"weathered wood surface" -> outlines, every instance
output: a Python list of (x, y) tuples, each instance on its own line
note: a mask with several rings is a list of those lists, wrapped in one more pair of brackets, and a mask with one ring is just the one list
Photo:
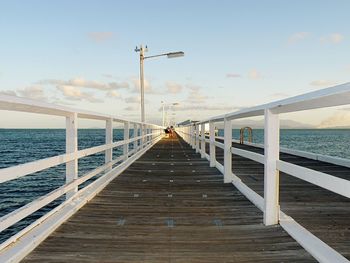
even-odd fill
[[(347, 198), (284, 173), (280, 173), (280, 202), (281, 210), (293, 218), (299, 223), (319, 238), (350, 260), (350, 200)], [(263, 197), (264, 168), (262, 164), (253, 161), (233, 154), (232, 163), (232, 170), (242, 181)], [(339, 177), (345, 179), (350, 180), (350, 169), (336, 165), (300, 157), (288, 154), (280, 153), (280, 159), (288, 162)], [(239, 148), (263, 154), (264, 149), (233, 143), (233, 146)], [(223, 164), (223, 152), (220, 148), (216, 148), (216, 157), (218, 161)]]
[(202, 158), (180, 139), (163, 139), (110, 184), (97, 196), (79, 211), (25, 258), (24, 262), (256, 262), (314, 262), (315, 260), (286, 233), (278, 226), (265, 227), (262, 223), (263, 214), (230, 184), (223, 184), (223, 177), (217, 170), (208, 166), (208, 162)]

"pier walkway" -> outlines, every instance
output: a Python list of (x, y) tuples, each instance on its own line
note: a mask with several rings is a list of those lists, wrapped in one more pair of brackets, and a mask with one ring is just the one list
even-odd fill
[[(24, 262), (315, 262), (314, 258), (306, 251), (278, 225), (266, 226), (262, 223), (263, 213), (255, 206), (231, 184), (224, 184), (222, 174), (215, 168), (209, 168), (207, 160), (202, 158), (186, 143), (180, 138), (164, 138), (155, 145), (114, 180), (100, 193), (63, 224), (24, 259)], [(234, 155), (235, 169), (256, 191), (261, 192), (261, 165), (248, 160), (239, 159)], [(295, 199), (282, 189), (282, 198), (288, 211), (297, 210), (304, 205), (294, 206)], [(309, 187), (301, 184), (296, 184), (296, 188)], [(217, 158), (220, 162), (220, 152), (217, 150)], [(302, 201), (305, 196), (298, 196)]]

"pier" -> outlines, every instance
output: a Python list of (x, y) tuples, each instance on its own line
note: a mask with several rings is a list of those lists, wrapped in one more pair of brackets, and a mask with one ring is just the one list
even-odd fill
[[(30, 112), (66, 117), (66, 154), (0, 170), (1, 182), (10, 181), (35, 172), (62, 164), (66, 165), (66, 185), (14, 211), (0, 219), (0, 231), (7, 228), (63, 195), (67, 199), (57, 207), (0, 245), (0, 262), (116, 262), (343, 262), (350, 262), (350, 201), (350, 162), (345, 159), (286, 149), (279, 146), (279, 113), (350, 104), (350, 86), (347, 84), (244, 110), (210, 118), (176, 128), (177, 135), (170, 139), (163, 134), (163, 127), (121, 119), (110, 116), (7, 96), (0, 96), (0, 109)], [(265, 144), (248, 143), (242, 144), (232, 139), (232, 120), (261, 115), (265, 120)], [(95, 119), (106, 123), (106, 144), (82, 150), (77, 150), (77, 118)], [(78, 178), (78, 160), (99, 152), (105, 152), (105, 164)], [(123, 123), (124, 127), (124, 137), (122, 141), (113, 142), (113, 122)], [(114, 147), (122, 147), (124, 154), (114, 159), (111, 151)], [(220, 137), (214, 133), (218, 124), (223, 124), (224, 136)], [(83, 189), (77, 187), (99, 174), (103, 174)]]

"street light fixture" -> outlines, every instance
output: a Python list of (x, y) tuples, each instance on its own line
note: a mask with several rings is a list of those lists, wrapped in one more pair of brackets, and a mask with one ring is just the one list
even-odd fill
[(144, 60), (146, 59), (159, 57), (163, 56), (167, 56), (169, 58), (175, 58), (184, 56), (184, 52), (181, 51), (177, 52), (172, 52), (160, 54), (159, 55), (145, 56), (144, 55), (145, 52), (148, 52), (148, 49), (146, 45), (145, 49), (141, 44), (140, 47), (135, 47), (135, 52), (140, 52), (140, 79), (141, 99), (141, 122), (145, 122), (145, 116), (144, 97)]

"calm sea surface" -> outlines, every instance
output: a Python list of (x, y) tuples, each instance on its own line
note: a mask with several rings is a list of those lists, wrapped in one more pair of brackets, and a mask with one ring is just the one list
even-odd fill
[[(0, 129), (0, 169), (65, 153), (65, 130), (61, 129), (52, 129), (48, 130), (40, 129)], [(65, 164), (33, 174), (25, 176), (19, 179), (0, 184), (0, 217), (5, 215), (64, 184), (65, 180)], [(281, 146), (283, 147), (345, 158), (350, 158), (350, 130), (346, 129), (331, 129), (323, 130), (313, 129), (303, 130), (281, 130), (280, 136)], [(83, 149), (104, 144), (105, 138), (104, 130), (100, 129), (83, 129), (78, 131), (78, 145), (79, 149)], [(62, 202), (63, 198), (57, 200), (11, 227), (0, 233), (0, 243), (32, 222)], [(79, 176), (80, 176), (104, 163), (104, 153), (100, 153), (79, 160)], [(263, 143), (264, 137), (262, 128), (253, 130), (253, 142), (259, 143)], [(113, 137), (114, 141), (123, 140), (123, 131), (115, 129)], [(120, 156), (122, 151), (121, 148), (116, 148), (113, 153), (114, 157)], [(239, 130), (233, 130), (233, 138), (239, 139)], [(223, 131), (219, 130), (219, 135), (223, 136)]]

